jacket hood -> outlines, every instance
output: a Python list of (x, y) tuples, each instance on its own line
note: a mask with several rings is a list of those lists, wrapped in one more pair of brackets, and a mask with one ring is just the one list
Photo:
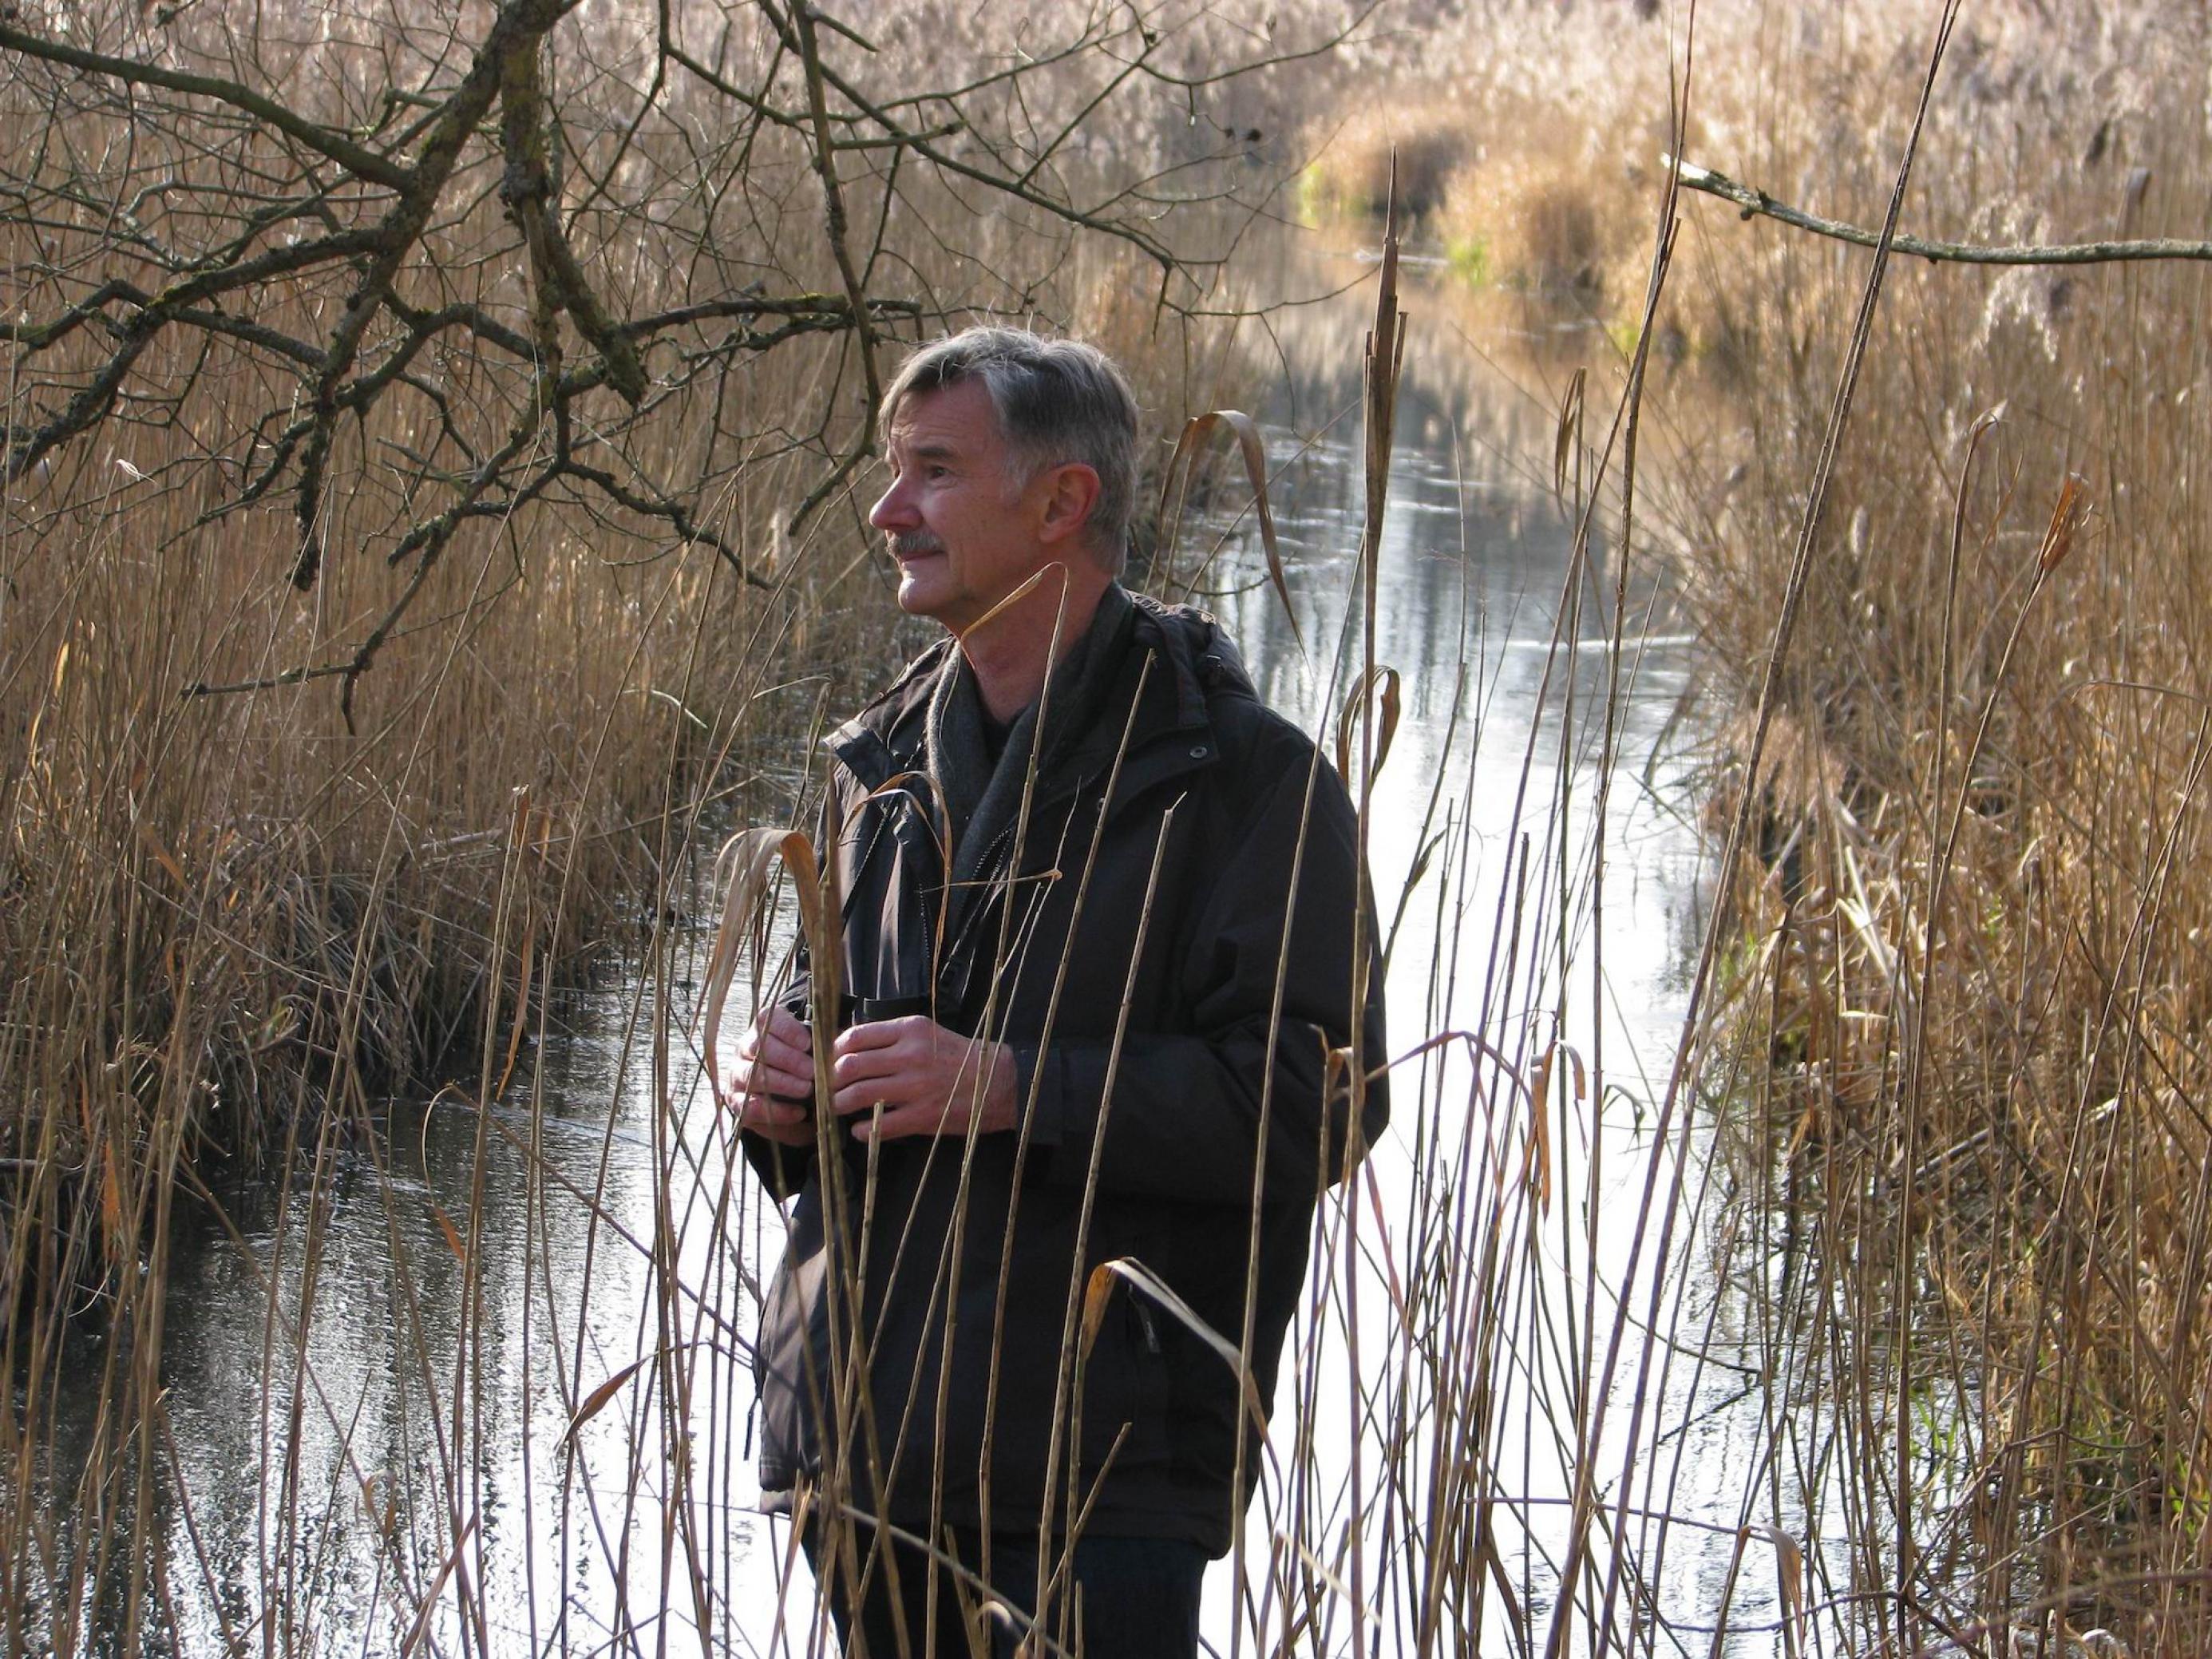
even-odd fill
[(1203, 706), (1208, 696), (1226, 696), (1257, 702), (1256, 689), (1234, 641), (1211, 613), (1194, 606), (1165, 604), (1142, 595), (1133, 596), (1139, 617), (1139, 640), (1151, 635), (1163, 648), (1164, 655), (1176, 672), (1178, 692), (1186, 716), (1194, 721), (1204, 718)]

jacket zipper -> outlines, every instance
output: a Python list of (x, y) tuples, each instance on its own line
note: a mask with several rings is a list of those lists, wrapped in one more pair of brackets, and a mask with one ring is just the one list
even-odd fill
[[(1002, 829), (986, 847), (982, 858), (977, 861), (974, 880), (980, 888), (993, 879), (990, 874), (1002, 854), (1011, 854), (1012, 843), (1020, 820)], [(959, 929), (955, 939), (947, 945), (944, 961), (950, 968), (969, 939), (982, 908), (981, 893), (963, 907)], [(1078, 777), (1066, 791), (1057, 791), (1042, 800), (1032, 804), (1032, 818), (1038, 809), (1055, 806), (1061, 799), (1079, 799), (1092, 780), (1088, 775)]]

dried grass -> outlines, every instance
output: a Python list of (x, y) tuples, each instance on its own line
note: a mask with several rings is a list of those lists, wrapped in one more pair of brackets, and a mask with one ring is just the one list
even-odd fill
[[(2212, 745), (2206, 574), (2203, 276), (2196, 264), (2005, 271), (1909, 263), (1893, 271), (1830, 495), (1766, 755), (1723, 799), (1754, 793), (1766, 823), (1748, 871), (1759, 899), (1734, 957), (1729, 1040), (1713, 1036), (1707, 1073), (1746, 1122), (1747, 1228), (1792, 1240), (1762, 1317), (1786, 1444), (1821, 1474), (1871, 1605), (1838, 1620), (1856, 1647), (2057, 1652), (2093, 1627), (2134, 1654), (2195, 1655), (2212, 1638), (2212, 989), (2204, 775)], [(1657, 325), (1683, 351), (1654, 384), (1654, 503), (1712, 653), (1756, 690), (1868, 256), (1691, 198), (1673, 289)], [(2021, 4), (1972, 8), (1951, 46), (1902, 228), (1972, 241), (2204, 235), (2203, 40), (2196, 22), (2150, 8), (2092, 14)], [(1595, 284), (1617, 341), (1644, 284), (1610, 250), (1649, 223), (1624, 206), (1656, 186), (1665, 55), (1634, 46), (1686, 21), (1672, 9), (1473, 6), (1405, 56), (1424, 106), (1455, 102), (1468, 137), (1435, 229), (1485, 279)], [(1791, 8), (1700, 5), (1686, 157), (1838, 218), (1878, 226), (1930, 26), (1911, 7)], [(1976, 417), (2003, 410), (1969, 469)]]
[[(1915, 1593), (1877, 1626), (1893, 1645), (1932, 1639), (1936, 1618), (2056, 1647), (2066, 1630), (2106, 1629), (2136, 1654), (2199, 1652), (2211, 1628), (2207, 1342), (2206, 986), (2198, 943), (2212, 901), (2203, 868), (2204, 532), (2187, 503), (2204, 458), (2194, 403), (2206, 364), (2198, 273), (2177, 265), (2066, 274), (1902, 266), (1882, 316), (1784, 685), (1790, 753), (1756, 781), (1771, 815), (1745, 1036), (1776, 1063), (1753, 1071), (1750, 1107), (1772, 1135), (1769, 1184), (1816, 1228), (1818, 1316), (1798, 1326), (1806, 1392), (1826, 1346), (1867, 1412), (1842, 1480), (1865, 1577)], [(2148, 17), (2061, 24), (2000, 12), (1950, 70), (1953, 113), (1907, 208), (1909, 228), (1960, 237), (2204, 234), (2178, 183), (2212, 166), (2177, 70), (2202, 48)], [(1674, 508), (1696, 609), (1723, 660), (1759, 661), (1777, 604), (1778, 533), (1796, 514), (1855, 257), (1702, 204), (1687, 284), (1707, 313), (1719, 404), (1683, 375), (1678, 433), (1724, 407), (1735, 430), (1685, 441)], [(1872, 222), (1860, 174), (1887, 152), (1898, 98), (1880, 52), (1822, 46), (1825, 72), (1856, 89), (1823, 125), (1777, 110), (1746, 146), (1769, 188)], [(1958, 1414), (1938, 1437), (1915, 1418), (1940, 1399)], [(1972, 462), (1977, 416), (2002, 411)]]
[[(1736, 1186), (1717, 1262), (1741, 1291), (1765, 1437), (1761, 1478), (1802, 1477), (1806, 1534), (1755, 1524), (1750, 1479), (1718, 1624), (1750, 1552), (1771, 1548), (1781, 1644), (2057, 1653), (2094, 1626), (2142, 1655), (2202, 1652), (2212, 1629), (2212, 722), (2201, 408), (2212, 384), (2196, 271), (1894, 269), (1753, 792), (1766, 831), (1742, 872), (1754, 901), (1728, 943), (1725, 1024), (1704, 1036)], [(327, 687), (186, 698), (196, 680), (248, 678), (317, 659), (386, 609), (399, 577), (334, 558), (312, 604), (285, 584), (287, 527), (225, 520), (196, 534), (198, 434), (84, 451), (11, 499), (0, 535), (0, 1063), (11, 1117), (6, 1303), (17, 1410), (0, 1510), (6, 1646), (70, 1650), (142, 1622), (170, 1593), (150, 1537), (164, 1455), (160, 1364), (172, 1207), (210, 1149), (264, 1146), (307, 1214), (288, 1272), (322, 1249), (341, 1147), (388, 1082), (445, 1061), (475, 1103), (496, 1098), (544, 1028), (544, 988), (600, 955), (647, 945), (659, 1010), (635, 1029), (656, 1066), (655, 1151), (665, 1171), (698, 1149), (672, 1127), (672, 916), (712, 780), (848, 702), (892, 643), (860, 618), (869, 580), (850, 507), (798, 547), (769, 529), (813, 475), (719, 447), (728, 432), (697, 405), (673, 406), (632, 458), (730, 481), (715, 511), (780, 585), (748, 592), (699, 547), (532, 514), (471, 543), (363, 682), (349, 728)], [(1530, 802), (1529, 933), (1504, 925), (1463, 973), (1483, 975), (1478, 1101), (1417, 1060), (1400, 1100), (1414, 1149), (1402, 1213), (1370, 1184), (1323, 1218), (1322, 1268), (1278, 1419), (1294, 1426), (1241, 1589), (1255, 1632), (1340, 1647), (1347, 1628), (1402, 1634), (1413, 1651), (1501, 1629), (1620, 1641), (1664, 1554), (1680, 1454), (1601, 1495), (1613, 1408), (1641, 1410), (1652, 1364), (1609, 1395), (1592, 1139), (1577, 1140), (1603, 1077), (1526, 1018), (1565, 1006), (1571, 909), (1589, 870), (1565, 796)], [(1492, 274), (1581, 287), (1641, 344), (1660, 147), (1846, 217), (1875, 221), (1904, 127), (1925, 21), (1905, 7), (1702, 9), (1692, 126), (1667, 121), (1665, 17), (1631, 6), (1474, 5), (1416, 38), (1374, 40), (1238, 114), (1256, 153), (1349, 87), (1313, 189), (1343, 211), (1370, 211), (1397, 144), (1401, 182), (1436, 236), (1484, 239)], [(1664, 449), (1656, 508), (1691, 601), (1721, 661), (1756, 665), (1779, 606), (1783, 565), (1819, 448), (1863, 257), (1697, 200), (1654, 325), (1685, 347), (1651, 374), (1645, 442)], [(1941, 86), (1907, 223), (1952, 234), (2203, 233), (2202, 47), (2184, 25), (1997, 5), (1963, 33)], [(742, 1306), (747, 1263), (719, 1259), (702, 1279), (683, 1257), (726, 1194), (658, 1194), (633, 1352), (555, 1378), (571, 1435), (620, 1427), (634, 1460), (622, 1493), (561, 1492), (623, 1540), (654, 1481), (672, 1527), (715, 1510), (734, 1446), (715, 1405), (719, 1308)], [(1157, 410), (1231, 348), (1153, 334), (1147, 284), (1015, 227), (943, 226), (908, 252), (946, 302), (1056, 295), (1134, 364)], [(271, 1534), (249, 1568), (275, 1650), (325, 1643), (300, 1565), (334, 1527), (292, 1484), (308, 1407), (313, 1267), (281, 1290), (273, 1273), (258, 1385), (294, 1417), (264, 1425), (263, 1519)], [(362, 1481), (427, 1638), (485, 1547), (462, 1496), (484, 1426), (468, 1414), (483, 1368), (501, 1358), (477, 1312), (439, 1349), (452, 1461), (402, 1512), (387, 1479)], [(1542, 1501), (1498, 1473), (1516, 1436), (1585, 1455), (1572, 1544), (1589, 1571), (1540, 1608), (1517, 1559)], [(92, 1361), (90, 1443), (62, 1446), (50, 1395), (88, 1294), (119, 1338)], [(477, 1310), (500, 1267), (477, 1218), (441, 1210), (433, 1261), (394, 1249), (401, 1273), (454, 1279)], [(819, 405), (828, 359), (804, 353), (732, 376), (753, 427)], [(349, 434), (338, 543), (389, 523), (401, 506), (374, 460), (380, 431)], [(1438, 984), (1461, 970), (1462, 872), (1476, 854), (1439, 832)], [(803, 175), (767, 155), (748, 233), (731, 252), (766, 257)], [(1350, 1482), (1333, 1496), (1304, 1437), (1349, 1389)], [(904, 52), (957, 55), (950, 10), (864, 19)], [(1653, 1146), (1644, 1223), (1671, 1231), (1690, 1175)], [(668, 1554), (704, 1629), (728, 1617), (686, 1533)], [(474, 1117), (478, 1189), (495, 1135), (537, 1159), (542, 1122)], [(1379, 1255), (1385, 1321), (1328, 1305)], [(1178, 167), (1187, 139), (1132, 137), (1148, 166)], [(1564, 1297), (1542, 1258), (1553, 1249), (1594, 1288)], [(2001, 401), (2008, 414), (1966, 469), (1967, 433)], [(1678, 1266), (1660, 1245), (1638, 1282), (1657, 1298)], [(716, 1210), (712, 1228), (741, 1243), (758, 1217)]]

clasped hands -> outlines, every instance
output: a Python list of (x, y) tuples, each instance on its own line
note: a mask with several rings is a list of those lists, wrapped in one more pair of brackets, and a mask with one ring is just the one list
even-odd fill
[[(832, 1109), (857, 1139), (968, 1133), (972, 1118), (980, 1133), (1011, 1130), (1018, 1121), (1014, 1060), (1007, 1046), (961, 1036), (921, 1015), (854, 1024), (836, 1035), (831, 1049)], [(738, 1040), (737, 1067), (722, 1104), (734, 1112), (738, 1127), (786, 1146), (811, 1145), (816, 1134), (810, 1103), (814, 1092), (811, 1029), (782, 1007), (772, 1007)]]

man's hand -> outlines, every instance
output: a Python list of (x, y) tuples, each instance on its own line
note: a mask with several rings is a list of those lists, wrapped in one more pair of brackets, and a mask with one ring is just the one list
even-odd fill
[(735, 1110), (738, 1127), (786, 1146), (811, 1145), (815, 1135), (809, 1103), (814, 1092), (811, 1029), (782, 1007), (771, 1007), (742, 1036), (738, 1045), (738, 1063), (722, 1105)]
[[(834, 1110), (842, 1117), (856, 1119), (852, 1130), (856, 1139), (934, 1134), (965, 1136), (972, 1118), (979, 1133), (1012, 1130), (1019, 1120), (1013, 1057), (1007, 1047), (961, 1036), (921, 1015), (854, 1025), (836, 1038), (832, 1071)], [(878, 1102), (884, 1107), (880, 1119), (871, 1118)]]

